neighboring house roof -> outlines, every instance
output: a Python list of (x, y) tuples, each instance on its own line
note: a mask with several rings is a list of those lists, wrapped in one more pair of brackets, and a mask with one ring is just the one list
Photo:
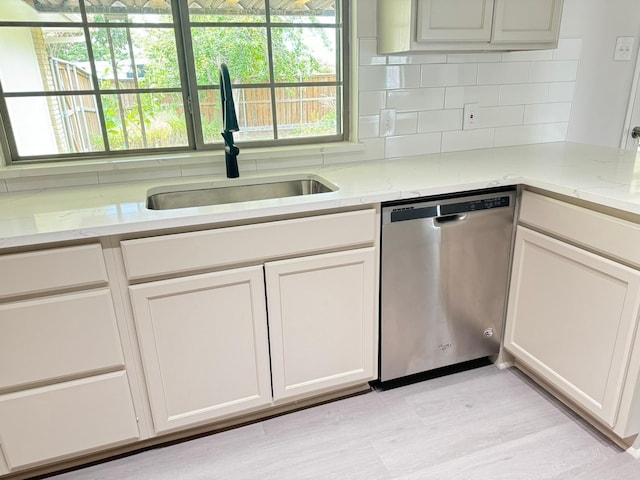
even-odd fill
[[(270, 0), (271, 8), (274, 13), (294, 12), (298, 15), (314, 15), (333, 14), (335, 4), (335, 0)], [(132, 12), (151, 9), (161, 9), (166, 8), (167, 3), (163, 0), (85, 0), (86, 8), (89, 13), (103, 13), (120, 8), (126, 8)], [(264, 11), (264, 0), (188, 0), (191, 9), (202, 9), (202, 13), (219, 13), (227, 4), (239, 4), (246, 13), (256, 13)], [(42, 12), (78, 12), (78, 0), (32, 0), (36, 9)], [(225, 10), (226, 15), (234, 12)]]

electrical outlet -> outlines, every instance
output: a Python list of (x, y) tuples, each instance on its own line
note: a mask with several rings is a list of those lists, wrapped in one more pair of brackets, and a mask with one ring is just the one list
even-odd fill
[(627, 61), (631, 60), (634, 40), (634, 37), (628, 36), (622, 36), (617, 38), (614, 55), (614, 61)]
[(469, 129), (478, 128), (479, 115), (480, 109), (480, 103), (469, 103), (464, 105), (463, 130)]

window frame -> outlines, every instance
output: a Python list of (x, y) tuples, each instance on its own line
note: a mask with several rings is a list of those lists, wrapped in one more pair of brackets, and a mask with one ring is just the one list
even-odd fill
[[(121, 88), (101, 89), (91, 42), (87, 42), (93, 88), (80, 90), (52, 90), (13, 92), (4, 92), (0, 83), (0, 151), (7, 166), (30, 164), (50, 164), (64, 161), (81, 162), (85, 160), (143, 158), (171, 154), (194, 154), (222, 150), (223, 143), (207, 143), (204, 138), (199, 93), (208, 89), (220, 89), (218, 84), (198, 85), (197, 81), (191, 34), (191, 26), (238, 27), (259, 27), (267, 29), (269, 82), (257, 84), (233, 84), (234, 89), (251, 88), (263, 88), (271, 91), (271, 110), (274, 138), (265, 140), (237, 140), (237, 144), (244, 149), (304, 145), (317, 145), (349, 141), (351, 132), (350, 103), (351, 91), (350, 58), (350, 19), (351, 11), (348, 0), (336, 0), (336, 15), (334, 23), (271, 22), (270, 0), (265, 0), (265, 22), (192, 22), (189, 18), (188, 0), (173, 0), (171, 4), (173, 23), (131, 22), (124, 24), (104, 22), (88, 22), (85, 2), (78, 2), (82, 22), (0, 21), (0, 27), (52, 28), (61, 27), (82, 29), (86, 40), (91, 38), (88, 31), (92, 28), (131, 28), (168, 28), (174, 30), (181, 86), (172, 88)], [(100, 127), (105, 147), (105, 151), (66, 153), (20, 156), (11, 124), (6, 98), (58, 97), (88, 95), (93, 97), (98, 105)], [(173, 93), (182, 95), (188, 144), (184, 146), (113, 150), (109, 150), (101, 96), (106, 95)], [(272, 28), (322, 28), (335, 29), (336, 55), (335, 82), (275, 82), (271, 32)], [(275, 92), (277, 88), (334, 86), (336, 90), (337, 134), (300, 137), (278, 138)], [(129, 40), (127, 48), (131, 49), (132, 44)]]

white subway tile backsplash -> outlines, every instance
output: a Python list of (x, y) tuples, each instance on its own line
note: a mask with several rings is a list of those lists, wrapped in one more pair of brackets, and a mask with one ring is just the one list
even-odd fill
[(225, 174), (226, 170), (223, 157), (221, 154), (221, 161), (213, 162), (208, 162), (204, 164), (196, 164), (184, 165), (180, 167), (181, 171), (181, 175), (184, 177), (194, 176), (209, 175), (216, 175)]
[(551, 60), (553, 57), (553, 50), (534, 50), (530, 51), (518, 51), (506, 52), (502, 54), (502, 61), (505, 62), (538, 61)]
[[(365, 143), (367, 152), (345, 161), (381, 157), (389, 158), (430, 153), (559, 141), (566, 139), (583, 41), (579, 38), (561, 38), (556, 49), (503, 52), (427, 52), (386, 56), (377, 54), (375, 0), (358, 9), (359, 98), (358, 113), (359, 138)], [(480, 107), (476, 124), (463, 130), (463, 108), (468, 103), (478, 103)], [(391, 118), (388, 112), (393, 112), (393, 129), (382, 128), (382, 118)]]
[(426, 87), (461, 86), (476, 84), (478, 66), (475, 64), (435, 64), (433, 65), (422, 65), (421, 80), (421, 86)]
[(561, 82), (557, 83), (551, 83), (549, 86), (549, 93), (547, 101), (550, 102), (571, 102), (573, 99), (575, 88), (575, 82)]
[(499, 105), (517, 105), (537, 103), (542, 103), (547, 101), (549, 90), (549, 84), (545, 83), (536, 83), (532, 84), (523, 84), (501, 85), (500, 90)]
[(381, 137), (377, 137), (377, 138), (365, 139), (358, 141), (365, 149), (343, 153), (335, 153), (335, 152), (323, 154), (323, 163), (326, 165), (347, 163), (364, 161), (379, 160), (384, 158), (385, 144), (385, 138)]
[(578, 65), (578, 61), (569, 60), (566, 61), (532, 62), (529, 81), (534, 82), (551, 82), (574, 81), (576, 80)]
[(500, 63), (478, 64), (478, 85), (501, 84), (524, 83), (529, 81), (530, 62), (514, 62), (510, 63)]
[(380, 119), (379, 115), (372, 115), (370, 116), (363, 116), (359, 117), (358, 130), (358, 134), (360, 139), (374, 138), (379, 136), (379, 131)]
[(470, 130), (458, 131), (442, 132), (442, 152), (467, 150), (483, 148), (489, 148), (493, 146), (494, 132), (493, 128), (488, 129)]
[(90, 185), (98, 185), (98, 176), (97, 172), (90, 172), (88, 173), (81, 173), (58, 175), (42, 176), (7, 178), (5, 180), (7, 191), (12, 192), (43, 189)]
[(524, 113), (524, 124), (525, 124), (568, 122), (571, 109), (571, 102), (562, 102), (560, 103), (552, 103), (544, 104), (526, 105)]
[(476, 86), (454, 87), (447, 87), (445, 95), (445, 109), (452, 109), (463, 108), (464, 104), (469, 103), (478, 103), (482, 106), (495, 106), (498, 104), (499, 92), (499, 86), (492, 85), (488, 86)]
[(385, 158), (394, 158), (398, 157), (436, 153), (440, 152), (441, 142), (441, 133), (423, 133), (419, 134), (409, 135), (386, 137)]
[[(287, 168), (296, 168), (321, 166), (323, 163), (323, 156), (320, 154), (316, 155), (307, 155), (280, 157), (276, 156), (265, 158), (255, 159), (255, 168), (258, 170), (273, 170)], [(241, 176), (243, 171), (243, 166), (248, 171), (250, 170), (241, 163), (240, 166), (240, 170)]]
[(162, 167), (156, 167), (152, 170), (148, 169), (129, 169), (98, 172), (98, 179), (100, 184), (113, 183), (151, 179), (159, 179), (164, 178), (179, 177), (181, 174), (180, 166), (164, 166)]
[(420, 86), (420, 65), (407, 65), (405, 66), (389, 66), (385, 67), (386, 71), (386, 81), (385, 85), (387, 89), (416, 88)]
[(446, 63), (447, 59), (447, 54), (429, 53), (424, 54), (400, 55), (392, 55), (388, 57), (388, 64), (425, 64), (442, 63)]
[(447, 63), (491, 63), (500, 62), (502, 58), (502, 53), (496, 52), (483, 52), (479, 53), (475, 53), (447, 54)]
[(380, 110), (386, 107), (386, 91), (382, 90), (377, 91), (363, 91), (359, 93), (358, 113), (361, 115), (372, 115), (379, 114), (379, 110)]
[(496, 147), (532, 144), (541, 142), (543, 125), (539, 124), (537, 125), (525, 125), (496, 128), (495, 132), (494, 145)]
[(582, 39), (560, 39), (558, 45), (557, 49), (553, 53), (553, 60), (579, 60), (581, 52), (582, 46)]
[(453, 109), (451, 110), (436, 110), (423, 112), (419, 112), (418, 117), (418, 133), (458, 130), (462, 130), (463, 113), (463, 109)]
[(411, 112), (409, 113), (398, 113), (396, 116), (396, 120), (395, 131), (396, 135), (404, 135), (413, 134), (417, 133), (418, 117), (418, 112)]
[(360, 92), (371, 90), (383, 90), (387, 88), (386, 81), (386, 66), (360, 66), (358, 72), (358, 87)]
[(359, 67), (359, 87), (360, 91), (406, 88), (416, 88), (420, 86), (420, 65), (414, 65), (393, 66), (374, 65), (372, 66), (363, 66)]
[(542, 125), (542, 135), (541, 142), (548, 142), (565, 141), (566, 139), (568, 127), (568, 122), (560, 122), (556, 123), (550, 123)]
[(419, 89), (395, 90), (387, 92), (386, 104), (387, 108), (394, 108), (400, 111), (414, 111), (440, 109), (444, 106), (445, 88), (417, 88)]
[(523, 121), (524, 110), (524, 106), (520, 105), (514, 106), (486, 107), (481, 107), (478, 113), (477, 123), (475, 128), (488, 128), (517, 125), (521, 125)]
[(363, 38), (359, 40), (359, 65), (385, 65), (387, 62), (387, 57), (383, 55), (378, 55), (376, 50), (377, 48), (377, 39)]

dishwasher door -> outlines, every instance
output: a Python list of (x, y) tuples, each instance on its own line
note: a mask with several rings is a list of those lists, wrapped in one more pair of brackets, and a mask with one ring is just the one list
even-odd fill
[(383, 206), (382, 228), (381, 295), (381, 324), (380, 381), (385, 381), (499, 353), (503, 327), (513, 232), (515, 191), (509, 190), (476, 195), (397, 205)]

